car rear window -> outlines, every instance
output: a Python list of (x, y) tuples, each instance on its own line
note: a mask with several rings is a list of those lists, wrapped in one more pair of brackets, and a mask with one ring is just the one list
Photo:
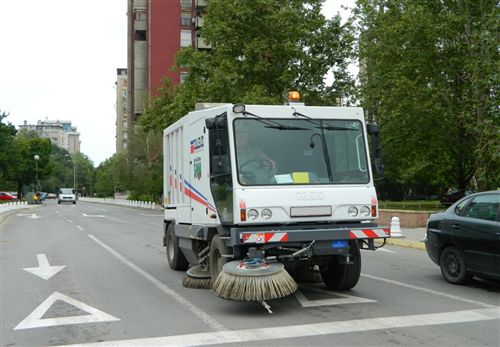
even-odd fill
[(499, 210), (500, 202), (500, 194), (492, 194), (486, 195), (476, 196), (468, 206), (463, 211), (463, 216), (466, 217), (480, 219), (484, 220), (495, 221)]

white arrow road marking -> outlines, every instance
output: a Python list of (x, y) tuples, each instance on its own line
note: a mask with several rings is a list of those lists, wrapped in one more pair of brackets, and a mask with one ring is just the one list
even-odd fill
[(301, 305), (303, 307), (307, 307), (328, 306), (332, 305), (353, 304), (366, 303), (377, 302), (374, 300), (349, 295), (337, 292), (332, 292), (317, 288), (308, 287), (308, 290), (312, 290), (314, 291), (332, 296), (336, 296), (336, 298), (326, 299), (320, 299), (310, 300), (299, 290), (294, 293), (295, 296)]
[(160, 217), (164, 215), (160, 214), (149, 214), (139, 213), (139, 215), (153, 217)]
[(38, 267), (30, 268), (26, 268), (22, 269), (33, 274), (45, 280), (49, 279), (63, 269), (66, 266), (50, 266), (50, 265), (45, 254), (37, 254), (38, 261), (39, 265)]
[[(26, 318), (16, 326), (13, 330), (17, 330), (64, 325), (79, 324), (112, 321), (118, 321), (120, 319), (99, 310), (93, 307), (58, 292), (55, 292), (41, 304)], [(42, 319), (41, 317), (47, 312), (54, 303), (59, 300), (62, 301), (90, 314), (88, 315), (74, 316)]]
[(26, 216), (28, 218), (33, 219), (37, 219), (42, 217), (40, 216), (39, 216), (33, 213), (34, 214), (17, 214), (17, 216)]
[(85, 217), (92, 217), (105, 218), (105, 216), (103, 215), (88, 215), (84, 213), (81, 214)]

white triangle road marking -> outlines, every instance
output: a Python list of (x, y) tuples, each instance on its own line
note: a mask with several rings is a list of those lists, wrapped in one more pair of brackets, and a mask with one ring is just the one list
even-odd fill
[(24, 268), (22, 269), (33, 274), (45, 280), (49, 279), (60, 271), (66, 267), (64, 266), (50, 266), (50, 265), (45, 254), (37, 254), (38, 261), (39, 265), (38, 267), (28, 268)]
[[(13, 330), (18, 330), (35, 328), (56, 326), (78, 324), (103, 322), (120, 320), (120, 319), (99, 310), (93, 307), (58, 292), (55, 292), (35, 309), (32, 313), (16, 326)], [(42, 319), (43, 315), (47, 312), (54, 303), (59, 300), (62, 301), (90, 314), (87, 315), (73, 316), (66, 317), (50, 318)]]
[(372, 303), (377, 301), (369, 299), (355, 296), (348, 295), (343, 293), (329, 291), (318, 288), (308, 287), (308, 290), (310, 290), (325, 294), (332, 296), (335, 296), (335, 298), (327, 299), (322, 299), (310, 300), (299, 290), (294, 293), (294, 295), (301, 305), (303, 307), (332, 306), (330, 305), (358, 304), (363, 303)]

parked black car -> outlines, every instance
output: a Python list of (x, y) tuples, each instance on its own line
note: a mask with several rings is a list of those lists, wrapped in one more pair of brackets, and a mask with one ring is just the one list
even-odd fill
[(440, 201), (443, 206), (450, 206), (465, 196), (475, 193), (476, 193), (476, 191), (471, 189), (460, 189), (462, 190), (457, 190), (451, 191), (445, 194), (441, 197)]
[(500, 279), (500, 190), (469, 195), (463, 198), (444, 211), (430, 215), (427, 225), (427, 231), (425, 242), (427, 252), (432, 261), (440, 266), (443, 277), (449, 282), (455, 284), (466, 283), (473, 275)]

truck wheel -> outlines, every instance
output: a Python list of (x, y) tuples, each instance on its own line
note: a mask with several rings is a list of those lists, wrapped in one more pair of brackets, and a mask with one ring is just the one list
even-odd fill
[(209, 268), (212, 281), (216, 279), (222, 270), (223, 266), (230, 260), (229, 259), (221, 256), (225, 253), (226, 248), (224, 242), (220, 239), (219, 235), (215, 235), (212, 240), (210, 249), (209, 254)]
[(321, 276), (328, 289), (335, 290), (348, 290), (354, 287), (359, 280), (361, 271), (361, 257), (358, 243), (355, 241), (350, 241), (350, 253), (351, 255), (350, 260), (353, 264), (341, 264), (339, 260), (338, 256), (332, 256), (329, 261), (328, 268), (324, 271), (321, 272)]
[(189, 264), (186, 259), (179, 247), (179, 242), (177, 237), (175, 235), (174, 224), (170, 222), (167, 228), (166, 243), (166, 248), (167, 258), (170, 268), (174, 270), (183, 270), (181, 271), (187, 270)]

